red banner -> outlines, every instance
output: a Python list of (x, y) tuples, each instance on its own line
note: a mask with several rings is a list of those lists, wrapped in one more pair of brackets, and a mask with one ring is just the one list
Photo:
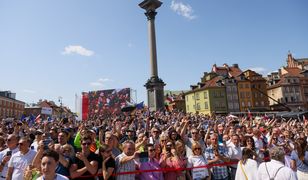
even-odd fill
[(88, 93), (84, 92), (82, 94), (82, 120), (87, 120), (88, 118), (88, 112), (89, 104)]

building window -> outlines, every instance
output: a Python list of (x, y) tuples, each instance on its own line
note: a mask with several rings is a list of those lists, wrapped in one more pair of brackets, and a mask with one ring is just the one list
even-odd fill
[(261, 101), (261, 106), (264, 106), (264, 101)]
[(208, 109), (208, 102), (205, 102), (204, 105), (205, 105), (205, 109)]
[(187, 111), (189, 111), (189, 105), (187, 105)]
[(257, 100), (255, 103), (255, 106), (259, 106), (259, 104)]
[(194, 105), (193, 104), (193, 109), (196, 110), (196, 106)]
[(240, 98), (245, 98), (245, 92), (240, 92)]
[(245, 84), (245, 88), (249, 88), (249, 84)]
[(246, 97), (249, 98), (250, 98), (250, 92), (246, 92)]
[(220, 106), (220, 102), (219, 101), (215, 101), (215, 108), (219, 108)]
[(222, 97), (226, 96), (225, 95), (225, 94), (222, 90), (220, 93), (221, 98)]
[(201, 104), (197, 103), (197, 110), (200, 110), (200, 105)]
[(229, 109), (233, 109), (233, 103), (228, 103), (228, 107)]
[(208, 99), (208, 94), (206, 90), (204, 93), (204, 99)]
[(237, 100), (238, 98), (238, 97), (235, 93), (233, 96), (233, 100)]
[(243, 84), (239, 84), (239, 88), (243, 88)]
[(242, 107), (245, 107), (245, 102), (243, 100), (241, 104), (242, 104)]
[(251, 103), (252, 102), (248, 101), (248, 107), (251, 107)]
[(201, 99), (199, 97), (199, 93), (196, 93), (196, 100), (197, 100)]

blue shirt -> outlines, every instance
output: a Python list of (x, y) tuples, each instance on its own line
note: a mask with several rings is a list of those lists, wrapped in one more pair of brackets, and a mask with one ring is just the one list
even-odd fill
[[(228, 177), (228, 171), (227, 166), (216, 166), (212, 167), (212, 172), (214, 176), (215, 179), (223, 179), (227, 177)], [(205, 149), (205, 157), (209, 160), (211, 160), (215, 158), (215, 156), (212, 145)], [(222, 155), (226, 157), (228, 157), (228, 149), (223, 146), (218, 145), (218, 151), (220, 155)], [(217, 162), (217, 164), (222, 163), (224, 163), (225, 162), (221, 160)]]
[(298, 154), (294, 149), (291, 153), (291, 160), (294, 160), (296, 162), (297, 170), (301, 171), (302, 172), (308, 173), (308, 165), (304, 164), (302, 160), (299, 159)]

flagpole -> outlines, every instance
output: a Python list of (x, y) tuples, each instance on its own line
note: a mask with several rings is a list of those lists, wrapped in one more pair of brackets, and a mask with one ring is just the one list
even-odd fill
[(77, 97), (78, 97), (76, 92), (75, 95), (75, 113), (77, 113)]

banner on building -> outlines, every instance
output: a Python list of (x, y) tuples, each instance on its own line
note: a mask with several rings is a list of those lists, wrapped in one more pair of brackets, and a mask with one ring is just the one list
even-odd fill
[(41, 114), (50, 115), (52, 115), (52, 108), (46, 107), (42, 107), (41, 112)]
[(102, 117), (106, 117), (117, 114), (121, 114), (121, 107), (125, 107), (126, 103), (131, 101), (131, 89), (129, 88), (125, 88), (121, 89), (113, 89), (105, 90), (91, 91), (85, 94), (86, 93), (83, 94), (82, 99), (82, 114), (83, 120), (88, 119), (94, 119)]

